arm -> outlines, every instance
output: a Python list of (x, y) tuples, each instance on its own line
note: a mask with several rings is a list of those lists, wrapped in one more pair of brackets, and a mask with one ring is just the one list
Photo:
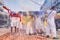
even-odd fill
[(22, 19), (22, 17), (19, 13), (20, 23)]
[(9, 9), (5, 6), (4, 5), (2, 6), (5, 10), (9, 11)]
[(10, 9), (3, 5), (2, 7), (6, 10), (7, 10), (10, 16), (12, 15), (12, 13)]

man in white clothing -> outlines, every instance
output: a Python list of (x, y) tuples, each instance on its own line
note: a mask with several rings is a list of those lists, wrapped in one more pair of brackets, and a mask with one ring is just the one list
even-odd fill
[(50, 9), (52, 10), (47, 10), (48, 15), (47, 18), (47, 22), (46, 33), (47, 36), (45, 37), (49, 37), (50, 34), (52, 34), (53, 39), (56, 39), (56, 28), (54, 18), (57, 13), (56, 11), (56, 7), (54, 6)]

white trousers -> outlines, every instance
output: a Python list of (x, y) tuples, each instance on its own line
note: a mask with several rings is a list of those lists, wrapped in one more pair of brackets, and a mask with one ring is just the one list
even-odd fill
[[(52, 34), (53, 37), (56, 37), (56, 28), (55, 24), (54, 19), (50, 19), (52, 20), (48, 19), (47, 22), (46, 33), (46, 35), (48, 35)], [(50, 31), (51, 31), (51, 32), (50, 33)]]
[(15, 25), (18, 29), (19, 25), (20, 18), (16, 17), (11, 17), (11, 27), (15, 27)]
[(37, 23), (36, 21), (35, 27), (36, 25), (36, 29), (40, 30), (41, 28), (43, 32), (44, 30), (45, 32), (44, 27), (42, 21), (38, 21)]
[(19, 29), (23, 29), (22, 21), (21, 23), (20, 21)]
[(27, 34), (31, 33), (32, 34), (33, 33), (33, 29), (30, 24), (30, 22), (27, 22), (26, 33)]

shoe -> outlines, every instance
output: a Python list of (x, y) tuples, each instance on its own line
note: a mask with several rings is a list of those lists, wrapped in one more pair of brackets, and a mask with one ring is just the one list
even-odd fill
[(51, 36), (47, 35), (46, 38), (49, 38)]
[(54, 39), (58, 39), (60, 38), (54, 37), (52, 38)]
[(29, 35), (34, 35), (30, 33), (29, 33)]
[(43, 30), (42, 32), (38, 33), (39, 34), (44, 34)]
[(35, 35), (36, 35), (36, 33), (32, 34)]

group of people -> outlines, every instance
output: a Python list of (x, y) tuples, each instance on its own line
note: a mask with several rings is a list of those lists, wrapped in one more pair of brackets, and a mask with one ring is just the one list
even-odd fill
[(50, 11), (50, 9), (46, 10), (43, 12), (45, 14), (43, 16), (39, 14), (34, 15), (32, 12), (23, 12), (25, 13), (20, 12), (16, 13), (12, 13), (12, 11), (8, 9), (3, 6), (3, 8), (7, 9), (10, 16), (11, 24), (11, 33), (13, 33), (13, 29), (15, 29), (15, 33), (20, 32), (18, 33), (30, 35), (35, 34), (45, 34), (47, 36), (45, 37), (50, 37), (51, 34), (53, 38), (56, 38), (56, 28), (54, 18), (57, 13), (56, 11), (56, 7), (54, 5), (51, 9)]

